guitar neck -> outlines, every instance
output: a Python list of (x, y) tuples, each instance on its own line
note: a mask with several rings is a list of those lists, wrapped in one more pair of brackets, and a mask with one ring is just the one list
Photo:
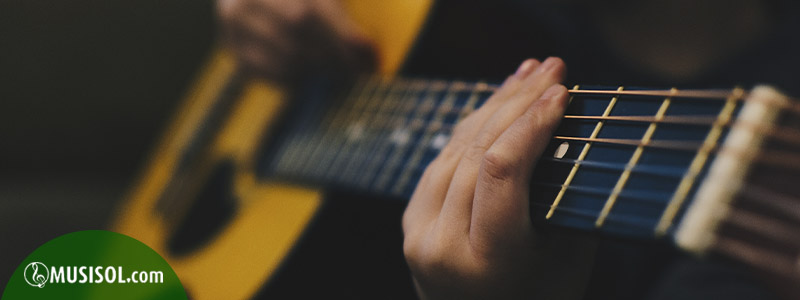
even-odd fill
[[(653, 238), (673, 233), (684, 216), (687, 206), (705, 178), (744, 106), (747, 93), (740, 89), (724, 90), (656, 90), (616, 87), (576, 86), (570, 90), (571, 102), (562, 121), (534, 172), (531, 184), (532, 217), (535, 221), (588, 230), (597, 230), (616, 235)], [(399, 199), (408, 199), (424, 169), (447, 143), (455, 123), (484, 103), (497, 86), (479, 82), (443, 81), (369, 78), (361, 81), (343, 101), (331, 109), (310, 109), (291, 126), (267, 166), (267, 173), (283, 178), (330, 186)], [(771, 123), (767, 120), (749, 120), (749, 129), (768, 130)], [(749, 144), (758, 147), (754, 138)]]

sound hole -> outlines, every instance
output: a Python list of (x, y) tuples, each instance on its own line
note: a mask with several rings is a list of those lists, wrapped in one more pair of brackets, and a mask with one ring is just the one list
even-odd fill
[(233, 192), (233, 177), (235, 169), (234, 164), (231, 160), (226, 160), (219, 163), (207, 178), (206, 182), (200, 187), (191, 205), (183, 219), (167, 242), (168, 252), (178, 256), (187, 254), (204, 245), (213, 239), (232, 218), (236, 210), (237, 200)]

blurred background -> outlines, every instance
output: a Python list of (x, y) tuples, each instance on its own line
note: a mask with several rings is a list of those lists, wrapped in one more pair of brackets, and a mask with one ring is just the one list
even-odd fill
[[(58, 236), (80, 230), (107, 228), (123, 195), (128, 191), (157, 139), (207, 55), (216, 36), (213, 0), (190, 1), (186, 0), (6, 0), (0, 1), (0, 241), (0, 294), (16, 266), (38, 246)], [(625, 10), (616, 11), (618, 5), (643, 2), (623, 0), (597, 11), (599, 22), (609, 26), (599, 28), (590, 22), (570, 23), (570, 18), (591, 21), (592, 6), (586, 6), (585, 11), (542, 9), (540, 3), (588, 3), (594, 1), (504, 1), (504, 6), (493, 1), (449, 0), (428, 25), (433, 29), (421, 38), (422, 45), (415, 48), (415, 62), (404, 67), (411, 74), (434, 74), (438, 77), (456, 76), (502, 78), (525, 57), (544, 57), (557, 53), (571, 63), (569, 83), (625, 83), (648, 86), (727, 87), (737, 84), (771, 83), (794, 95), (800, 93), (795, 74), (800, 67), (797, 12), (799, 8), (793, 1), (762, 1), (770, 5), (763, 30), (751, 32), (751, 40), (731, 50), (698, 34), (694, 44), (673, 43), (668, 37), (681, 41), (685, 32), (697, 31), (693, 22), (666, 17), (656, 20)], [(626, 28), (639, 28), (633, 24), (667, 28), (666, 34), (622, 37), (616, 33)], [(397, 226), (403, 204), (372, 215), (376, 218), (393, 213), (395, 219), (384, 217), (385, 227)], [(715, 15), (731, 16), (717, 1), (695, 1)], [(715, 30), (725, 26), (699, 13), (698, 19)], [(300, 258), (317, 257), (313, 262), (335, 260), (311, 251)], [(721, 31), (733, 33), (729, 40), (740, 41), (744, 35), (734, 30)], [(295, 278), (306, 278), (305, 269), (293, 269)], [(543, 26), (530, 26), (531, 18), (544, 22)], [(627, 47), (626, 40), (637, 46), (657, 45), (643, 48)], [(476, 36), (493, 42), (474, 43)], [(729, 17), (746, 28), (757, 28)], [(449, 23), (453, 20), (469, 20), (465, 23)], [(679, 45), (664, 50), (661, 45)], [(368, 234), (383, 235), (378, 229)], [(753, 12), (745, 7), (739, 12)]]
[(215, 36), (212, 0), (144, 0), (134, 1), (112, 0), (5, 0), (0, 5), (0, 293), (17, 265), (38, 246), (60, 235), (80, 230), (106, 228), (119, 201), (129, 188), (180, 99), (185, 88), (201, 65)]

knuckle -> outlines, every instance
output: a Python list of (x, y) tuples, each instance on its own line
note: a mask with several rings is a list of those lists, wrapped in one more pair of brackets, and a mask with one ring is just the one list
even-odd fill
[(440, 243), (435, 243), (434, 245), (430, 245), (430, 250), (422, 252), (417, 258), (417, 265), (420, 270), (421, 271), (426, 274), (442, 274), (447, 273), (450, 268), (449, 265), (448, 252), (444, 251), (444, 250)]
[(419, 210), (415, 209), (417, 201), (419, 201), (418, 197), (412, 197), (412, 200), (410, 201), (408, 206), (403, 214), (401, 221), (401, 225), (405, 241), (417, 236), (414, 233), (418, 231), (419, 227), (415, 221), (419, 220)]
[(470, 161), (480, 163), (483, 158), (487, 150), (488, 150), (481, 141), (482, 138), (478, 138), (478, 140), (474, 143), (468, 147), (464, 154), (465, 159)]
[(429, 165), (426, 170), (426, 174), (430, 170), (439, 166), (446, 163), (458, 158), (460, 155), (460, 150), (462, 142), (459, 140), (451, 140), (442, 150), (437, 156)]
[(449, 252), (446, 248), (445, 243), (438, 240), (427, 238), (423, 236), (416, 235), (414, 236), (408, 236), (404, 239), (403, 246), (403, 254), (410, 268), (417, 274), (424, 275), (440, 274), (444, 272), (448, 269), (449, 261)]
[(403, 245), (403, 253), (405, 258), (409, 265), (417, 266), (419, 261), (419, 252), (417, 247), (415, 241), (407, 236), (404, 240)]
[(484, 173), (494, 179), (505, 180), (513, 176), (516, 168), (514, 160), (499, 152), (490, 150), (483, 155), (482, 162), (482, 168)]

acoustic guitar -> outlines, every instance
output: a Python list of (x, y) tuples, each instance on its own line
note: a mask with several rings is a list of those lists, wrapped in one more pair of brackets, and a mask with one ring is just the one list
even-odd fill
[[(422, 79), (396, 75), (433, 5), (428, 0), (344, 1), (345, 5), (351, 15), (375, 41), (381, 63), (377, 75), (359, 80), (347, 90), (328, 89), (324, 79), (298, 94), (290, 103), (279, 86), (240, 75), (233, 56), (221, 47), (214, 51), (126, 200), (112, 229), (138, 239), (159, 252), (172, 266), (194, 299), (238, 299), (252, 297), (269, 279), (317, 212), (326, 186), (394, 199), (408, 199), (425, 167), (448, 141), (453, 125), (483, 103), (497, 87), (493, 83)], [(765, 85), (751, 89), (705, 90), (653, 89), (575, 85), (570, 91), (570, 106), (532, 177), (533, 221), (633, 239), (672, 239), (678, 247), (694, 254), (722, 253), (789, 282), (800, 282), (800, 132), (800, 103)]]

